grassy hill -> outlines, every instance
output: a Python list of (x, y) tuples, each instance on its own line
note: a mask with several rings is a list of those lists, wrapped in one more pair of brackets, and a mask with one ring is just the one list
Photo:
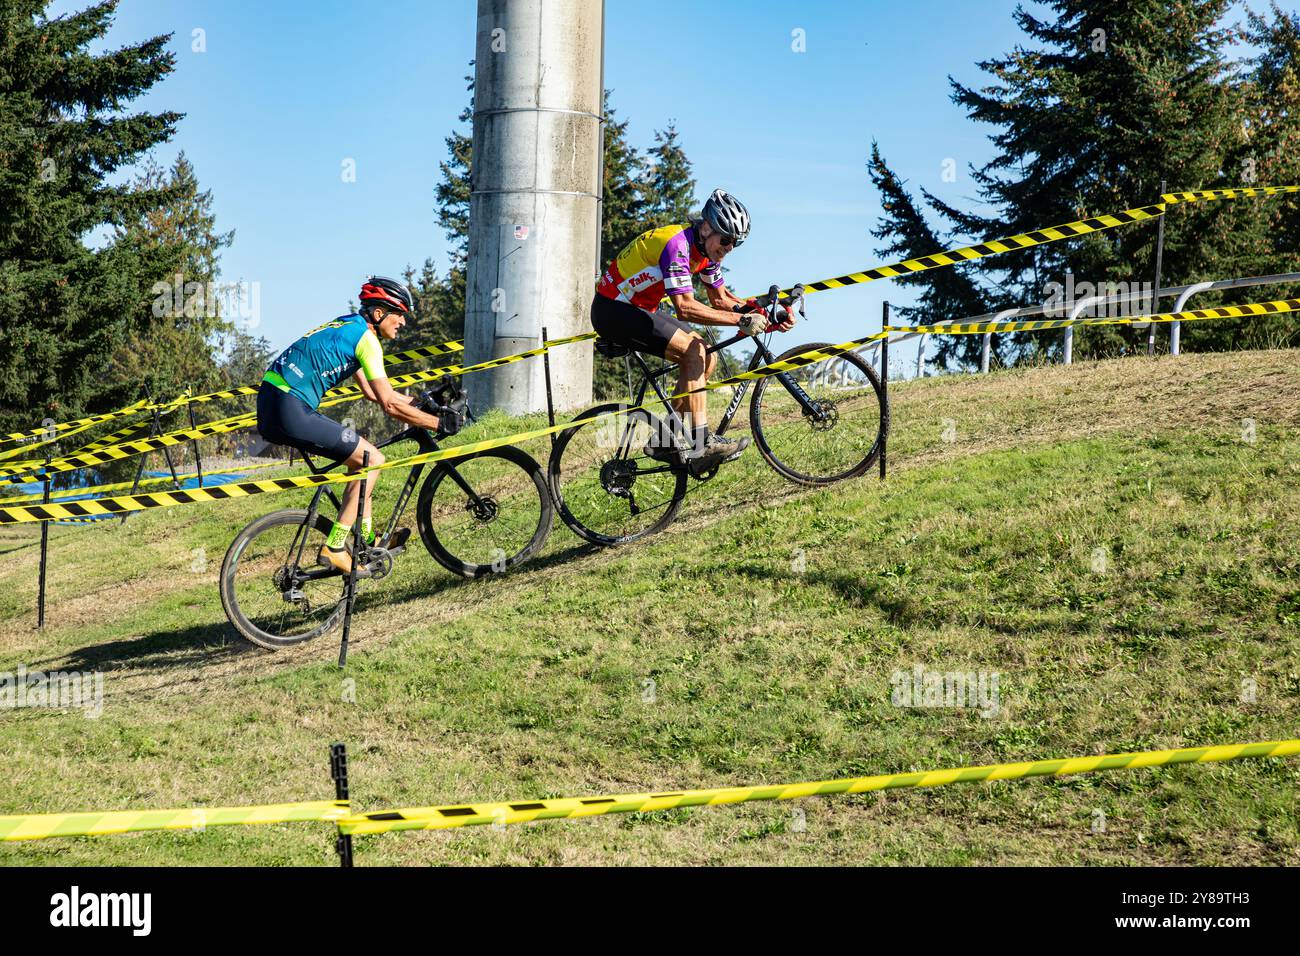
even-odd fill
[[(1004, 761), (1294, 737), (1300, 708), (1300, 361), (1295, 350), (1115, 360), (895, 384), (890, 473), (812, 492), (782, 482), (753, 452), (689, 496), (678, 523), (659, 536), (617, 551), (591, 551), (558, 523), (541, 559), (504, 578), (465, 582), (445, 573), (418, 546), (359, 600), (347, 672), (336, 669), (337, 635), (291, 651), (265, 652), (237, 640), (223, 618), (214, 580), (232, 535), (257, 514), (301, 502), (303, 493), (150, 512), (119, 525), (52, 529), (48, 628), (35, 631), (36, 530), (0, 529), (0, 669), (103, 670), (106, 702), (98, 720), (50, 710), (0, 711), (0, 750), (7, 768), (0, 813), (259, 803), (329, 798), (328, 743), (349, 743), (354, 803), (361, 808), (804, 780)], [(1293, 759), (1149, 770), (494, 828), (356, 838), (357, 864), (569, 863), (1246, 864), (1300, 862), (1296, 798), (1300, 763)], [(333, 863), (331, 827), (301, 824), (0, 845), (3, 864)], [(892, 706), (892, 675), (925, 669), (998, 673), (1000, 712)]]

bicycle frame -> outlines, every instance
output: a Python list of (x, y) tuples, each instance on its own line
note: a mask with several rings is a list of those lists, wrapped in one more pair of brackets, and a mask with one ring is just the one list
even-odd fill
[[(652, 388), (667, 410), (670, 421), (680, 435), (686, 434), (684, 423), (657, 380), (679, 368), (676, 364), (669, 363), (656, 370), (651, 370), (639, 352), (632, 350), (628, 355), (635, 360), (641, 371), (641, 381), (639, 389), (633, 397), (633, 406), (644, 404), (647, 387)], [(815, 417), (820, 413), (814, 402), (788, 372), (780, 372), (774, 377), (796, 400), (806, 415)], [(750, 381), (737, 384), (733, 397), (714, 432), (719, 435), (725, 434), (748, 391)], [(754, 337), (755, 352), (751, 358), (748, 370), (752, 371), (775, 361), (775, 355), (769, 350), (764, 342)], [(746, 333), (741, 332), (730, 338), (708, 348), (706, 354), (719, 352), (749, 337)], [(620, 446), (620, 455), (625, 450)]]
[[(302, 570), (302, 554), (308, 535), (308, 530), (314, 526), (322, 495), (327, 496), (337, 512), (342, 510), (341, 500), (328, 485), (320, 485), (313, 495), (306, 519), (298, 530), (290, 547), (293, 567), (298, 568), (297, 575), (300, 581), (314, 580), (337, 575), (333, 569)], [(425, 462), (411, 466), (387, 525), (378, 539), (386, 539), (393, 533), (424, 470)], [(406, 440), (415, 440), (421, 454), (439, 450), (438, 443), (426, 429), (415, 426), (411, 426), (375, 445), (379, 450)], [(465, 492), (476, 506), (482, 506), (481, 499), (456, 468), (453, 462), (448, 461), (447, 468), (450, 476), (460, 489)], [(320, 467), (303, 451), (303, 457), (312, 473), (318, 474), (340, 466), (342, 459)], [(362, 503), (358, 502), (358, 515), (362, 509)]]

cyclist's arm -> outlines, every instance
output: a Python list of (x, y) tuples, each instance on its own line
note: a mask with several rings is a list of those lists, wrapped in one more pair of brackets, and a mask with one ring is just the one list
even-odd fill
[(361, 367), (356, 374), (357, 381), (366, 397), (380, 406), (386, 415), (406, 423), (432, 430), (438, 430), (439, 422), (437, 417), (414, 407), (413, 399), (399, 393), (392, 388), (384, 368), (382, 349), (374, 332), (368, 330), (358, 342), (355, 354)]
[[(683, 321), (701, 325), (738, 327), (740, 316), (730, 311), (731, 306), (727, 305), (723, 308), (707, 305), (698, 301), (689, 292), (670, 296), (679, 318)], [(718, 302), (715, 298), (718, 290), (708, 287), (710, 302)]]
[[(362, 385), (363, 391), (367, 389), (374, 394), (366, 394), (369, 398), (381, 407), (385, 414), (402, 422), (435, 431), (439, 428), (439, 418), (414, 407), (414, 399), (398, 392), (392, 388), (388, 378), (380, 377), (366, 382)], [(362, 373), (358, 372), (358, 382), (363, 381)]]
[(705, 292), (712, 307), (719, 310), (731, 312), (734, 305), (744, 305), (744, 301), (738, 298), (724, 286), (715, 287), (705, 284)]

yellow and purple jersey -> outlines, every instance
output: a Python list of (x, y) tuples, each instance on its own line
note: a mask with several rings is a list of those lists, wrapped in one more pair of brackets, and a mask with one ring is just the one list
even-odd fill
[(693, 226), (677, 224), (661, 227), (643, 233), (629, 243), (609, 265), (596, 290), (607, 298), (627, 302), (651, 314), (655, 312), (664, 295), (692, 294), (692, 276), (698, 273), (707, 284), (715, 288), (724, 285), (719, 265), (705, 257), (695, 247)]

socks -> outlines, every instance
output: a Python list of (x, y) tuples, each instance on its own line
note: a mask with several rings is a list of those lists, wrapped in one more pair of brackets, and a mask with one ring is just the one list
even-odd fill
[(352, 525), (343, 525), (335, 521), (327, 538), (326, 543), (326, 547), (336, 551), (344, 549), (349, 535), (352, 529)]
[[(335, 521), (326, 540), (326, 546), (333, 550), (343, 550), (352, 531), (352, 525), (343, 525)], [(361, 527), (363, 540), (368, 545), (373, 545), (375, 538), (371, 518), (363, 518)]]

